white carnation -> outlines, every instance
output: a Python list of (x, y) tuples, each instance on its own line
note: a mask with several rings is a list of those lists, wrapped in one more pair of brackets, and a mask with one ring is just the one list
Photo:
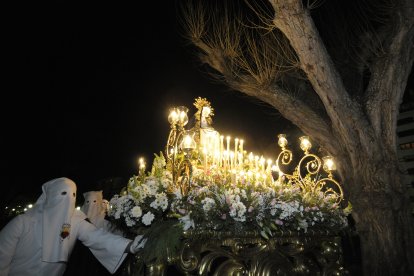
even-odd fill
[(164, 212), (167, 209), (168, 205), (168, 199), (165, 193), (164, 192), (157, 194), (156, 193), (155, 200), (149, 206), (155, 209), (161, 208)]
[(142, 216), (142, 209), (138, 206), (136, 206), (132, 208), (131, 213), (133, 217), (138, 218)]
[(155, 217), (154, 214), (153, 215), (150, 211), (146, 213), (142, 218), (142, 222), (143, 224), (148, 226), (149, 224), (150, 226)]

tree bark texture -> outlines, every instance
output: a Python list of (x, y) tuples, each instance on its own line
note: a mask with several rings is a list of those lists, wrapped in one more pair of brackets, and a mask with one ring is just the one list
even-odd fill
[[(357, 102), (349, 96), (320, 38), (308, 12), (302, 8), (301, 1), (283, 1), (273, 0), (272, 3), (276, 11), (275, 24), (288, 38), (299, 57), (302, 68), (323, 103), (332, 124), (334, 137), (329, 137), (330, 141), (321, 141), (322, 145), (339, 142), (344, 148), (338, 147), (334, 154), (342, 156), (341, 161), (349, 160), (349, 164), (343, 163), (340, 169), (349, 198), (354, 205), (354, 214), (357, 230), (361, 239), (363, 271), (365, 275), (414, 275), (414, 223), (409, 207), (409, 199), (404, 192), (407, 188), (402, 184), (396, 151), (396, 121), (400, 99), (405, 87), (409, 71), (412, 65), (409, 54), (412, 50), (413, 25), (405, 26), (395, 34), (398, 43), (391, 43), (388, 57), (380, 58), (382, 66), (376, 69), (382, 73), (380, 78), (371, 77), (370, 84), (375, 87), (375, 104), (368, 102)], [(373, 112), (366, 117), (363, 106), (370, 103)], [(353, 176), (349, 182), (349, 175)]]
[(394, 189), (394, 183), (400, 181), (400, 173), (398, 169), (398, 164), (385, 164), (383, 160), (369, 160), (362, 154), (357, 157), (360, 161), (360, 167), (341, 168), (347, 174), (352, 175), (352, 177), (345, 177), (344, 187), (349, 191), (349, 199), (353, 205), (353, 218), (355, 219), (357, 231), (361, 242), (361, 252), (364, 275), (413, 275), (413, 251), (414, 229), (413, 219), (409, 207), (409, 197), (404, 193), (404, 189)]

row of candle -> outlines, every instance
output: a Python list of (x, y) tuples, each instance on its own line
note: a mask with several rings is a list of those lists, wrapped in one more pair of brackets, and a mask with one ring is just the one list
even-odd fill
[(230, 150), (233, 148), (230, 135), (226, 137), (226, 147), (224, 147), (224, 136), (218, 136), (217, 131), (210, 131), (212, 132), (202, 133), (200, 139), (200, 147), (201, 157), (204, 169), (206, 170), (212, 166), (221, 168), (230, 171), (235, 170), (242, 171), (246, 167), (247, 167), (257, 172), (266, 173), (270, 172), (272, 168), (273, 162), (271, 159), (266, 160), (263, 156), (259, 157), (251, 152), (247, 155), (247, 153), (244, 149), (244, 140), (237, 138), (233, 139), (234, 150)]

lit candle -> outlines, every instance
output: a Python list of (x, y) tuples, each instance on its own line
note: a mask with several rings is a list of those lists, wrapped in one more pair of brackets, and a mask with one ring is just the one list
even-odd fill
[(256, 175), (256, 180), (260, 181), (261, 175), (261, 173), (257, 172)]
[(255, 167), (257, 171), (258, 169), (259, 156), (256, 155), (255, 158)]
[(243, 146), (244, 141), (242, 138), (240, 141), (240, 151), (243, 155), (243, 149), (244, 151)]
[(229, 136), (226, 137), (227, 143), (226, 147), (227, 145), (227, 152), (230, 152), (230, 141), (231, 137)]
[(224, 168), (225, 170), (228, 164), (228, 158), (229, 160), (228, 155), (228, 151), (224, 151), (223, 154), (223, 160)]
[(234, 153), (232, 150), (230, 153), (230, 168), (233, 169), (234, 167)]
[(234, 153), (237, 159), (238, 154), (237, 153), (238, 149), (238, 145), (239, 139), (237, 138), (235, 138), (235, 148)]
[(236, 172), (237, 171), (233, 169), (232, 171), (231, 169), (231, 181), (233, 185), (236, 185), (237, 183)]
[(168, 122), (169, 120), (170, 124), (175, 125), (177, 123), (178, 119), (178, 115), (176, 109), (177, 108), (171, 108), (170, 111), (170, 113), (168, 117)]
[(204, 158), (204, 171), (206, 174), (207, 170), (207, 162), (208, 152), (206, 147), (205, 146), (203, 150)]
[(219, 162), (219, 166), (222, 166), (223, 153), (224, 149), (224, 136), (221, 135), (220, 138), (220, 153)]
[(215, 156), (214, 154), (215, 158), (213, 164), (217, 166), (219, 165), (220, 152), (217, 150), (215, 152)]
[(186, 149), (191, 148), (192, 146), (192, 140), (191, 136), (187, 135), (184, 138), (183, 144), (183, 148)]
[(140, 157), (138, 160), (139, 166), (139, 174), (141, 174), (145, 172), (145, 163), (144, 158)]
[(249, 160), (249, 168), (253, 167), (253, 163), (254, 157), (252, 152), (251, 151), (248, 158)]
[(265, 168), (264, 169), (265, 162), (265, 160), (262, 155), (260, 158), (260, 162), (259, 160), (260, 164), (260, 170), (264, 170)]
[(279, 134), (278, 137), (278, 145), (283, 149), (287, 146), (288, 142), (286, 138), (286, 135), (284, 134)]
[(238, 154), (238, 163), (240, 168), (243, 168), (243, 155), (240, 151)]
[(271, 169), (272, 161), (273, 160), (269, 159), (267, 161), (267, 166), (266, 171), (269, 171), (270, 173)]
[(300, 147), (307, 155), (308, 153), (308, 152), (312, 146), (311, 141), (310, 143), (309, 137), (305, 136), (301, 136), (303, 137), (300, 137)]
[(324, 164), (323, 165), (323, 169), (328, 173), (329, 177), (332, 177), (332, 171), (336, 170), (336, 166), (331, 156), (326, 156), (322, 158)]

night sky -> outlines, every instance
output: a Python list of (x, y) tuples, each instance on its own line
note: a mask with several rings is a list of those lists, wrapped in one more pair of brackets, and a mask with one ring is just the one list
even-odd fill
[(164, 149), (169, 129), (167, 118), (169, 107), (185, 104), (190, 110), (189, 115), (193, 116), (195, 109), (192, 104), (197, 96), (205, 97), (210, 100), (215, 111), (214, 127), (223, 134), (245, 138), (245, 150), (276, 155), (276, 135), (282, 132), (297, 133), (297, 129), (280, 116), (275, 110), (213, 81), (197, 58), (194, 50), (183, 37), (180, 28), (174, 1), (132, 1), (128, 4), (117, 1), (108, 2), (78, 1), (56, 1), (47, 3), (32, 2), (28, 4), (20, 2), (9, 10), (11, 17), (3, 37), (5, 62), (3, 67), (6, 71), (1, 103), (2, 130), (1, 203), (5, 204), (22, 195), (35, 199), (41, 194), (41, 184), (51, 179), (63, 176), (73, 179), (78, 185), (78, 200), (82, 198), (81, 193), (95, 188), (99, 180), (116, 177), (127, 179), (137, 172), (137, 157), (144, 156), (150, 164), (154, 154)]

